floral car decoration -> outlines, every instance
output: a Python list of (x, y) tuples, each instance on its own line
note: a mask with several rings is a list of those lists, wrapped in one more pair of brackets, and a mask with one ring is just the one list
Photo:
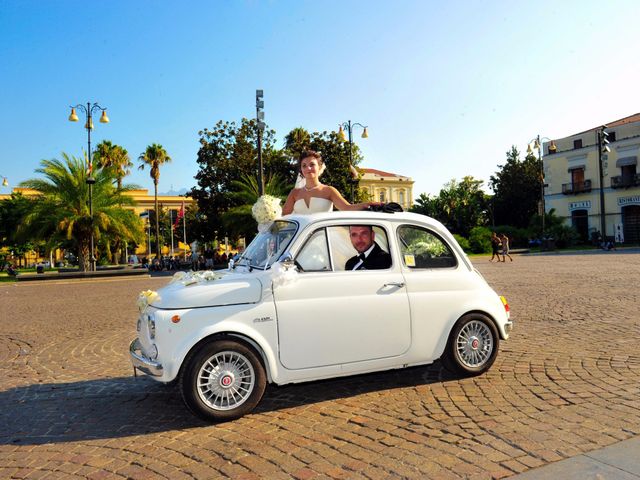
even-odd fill
[[(256, 218), (265, 225), (229, 271), (178, 273), (160, 290), (142, 292), (139, 297), (138, 335), (130, 344), (130, 356), (134, 369), (165, 383), (176, 381), (187, 407), (197, 415), (211, 421), (232, 420), (252, 411), (263, 396), (267, 383), (278, 385), (429, 364), (441, 358), (446, 368), (464, 375), (478, 375), (488, 370), (495, 361), (501, 341), (508, 339), (513, 327), (509, 306), (486, 282), (445, 227), (429, 217), (410, 213), (360, 212), (332, 212), (307, 215), (272, 216), (273, 203), (266, 199)], [(371, 251), (381, 250), (392, 261), (374, 269), (347, 270), (347, 263), (357, 254), (349, 232), (353, 226), (370, 226)]]

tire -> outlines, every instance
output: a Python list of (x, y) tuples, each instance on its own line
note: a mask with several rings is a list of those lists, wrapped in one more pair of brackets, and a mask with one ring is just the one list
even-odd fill
[(445, 352), (442, 359), (446, 368), (454, 373), (470, 376), (480, 375), (488, 370), (494, 362), (498, 353), (500, 340), (497, 328), (491, 319), (481, 313), (471, 313), (463, 316), (458, 320), (451, 331)]
[(217, 422), (226, 421), (238, 418), (252, 411), (262, 398), (266, 385), (266, 374), (258, 354), (250, 347), (238, 341), (225, 339), (213, 341), (204, 345), (188, 360), (180, 376), (180, 387), (185, 404), (196, 415), (205, 420)]

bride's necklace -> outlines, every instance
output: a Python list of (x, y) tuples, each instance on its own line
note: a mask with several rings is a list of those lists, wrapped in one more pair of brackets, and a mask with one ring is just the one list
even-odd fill
[(305, 185), (304, 188), (304, 190), (308, 192), (309, 191), (315, 190), (316, 189), (320, 187), (320, 185), (317, 185), (313, 187), (309, 188)]

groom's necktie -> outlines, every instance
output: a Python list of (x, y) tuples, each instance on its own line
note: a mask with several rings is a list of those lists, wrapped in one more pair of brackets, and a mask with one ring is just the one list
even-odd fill
[(358, 261), (354, 266), (353, 270), (357, 270), (361, 269), (364, 263), (364, 261), (366, 257), (365, 253), (361, 253), (356, 257), (358, 257)]

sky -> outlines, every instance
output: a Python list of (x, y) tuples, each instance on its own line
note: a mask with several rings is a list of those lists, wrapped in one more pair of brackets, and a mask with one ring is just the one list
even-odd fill
[(280, 148), (288, 131), (299, 126), (311, 131), (337, 130), (339, 123), (349, 120), (368, 126), (369, 139), (360, 138), (362, 129), (354, 128), (354, 138), (365, 159), (360, 166), (411, 176), (415, 182), (414, 197), (422, 193), (437, 195), (445, 183), (469, 175), (486, 183), (499, 168), (513, 144), (522, 152), (534, 137), (562, 138), (640, 111), (639, 21), (640, 4), (637, 0), (585, 1), (393, 1), (209, 0), (205, 1), (123, 0), (97, 1), (55, 0), (0, 0), (0, 175), (7, 177), (11, 187), (0, 187), (1, 194), (25, 180), (34, 177), (42, 159), (61, 158), (62, 152), (81, 157), (88, 144), (84, 121), (68, 122), (70, 106), (94, 101), (107, 108), (110, 124), (93, 123), (92, 146), (105, 139), (125, 147), (137, 166), (127, 180), (153, 191), (148, 169), (139, 171), (137, 158), (152, 142), (162, 144), (174, 161), (161, 169), (159, 192), (193, 188), (197, 171), (198, 131), (214, 126), (218, 120), (233, 121), (255, 117), (255, 89), (264, 89), (265, 121), (275, 132)]

